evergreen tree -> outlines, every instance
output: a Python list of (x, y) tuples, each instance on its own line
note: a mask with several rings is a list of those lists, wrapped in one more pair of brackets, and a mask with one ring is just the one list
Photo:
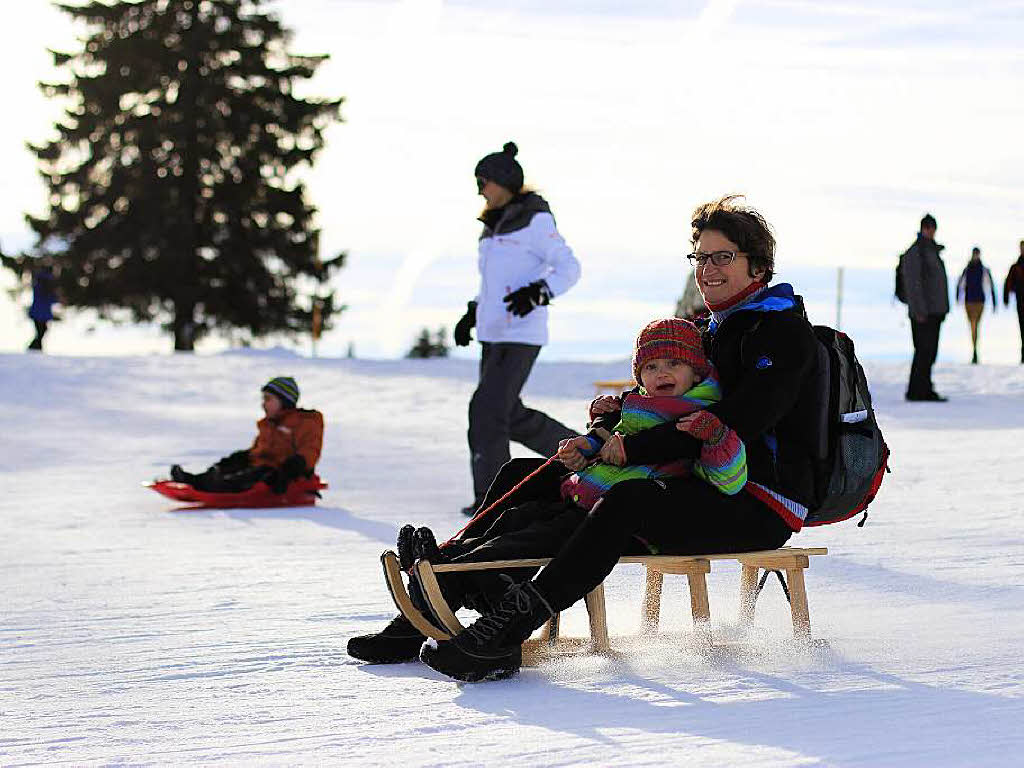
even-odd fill
[(449, 346), (447, 340), (447, 330), (441, 326), (433, 339), (428, 328), (422, 329), (416, 341), (407, 354), (406, 358), (418, 358), (447, 357), (449, 353)]
[[(326, 56), (297, 56), (286, 51), (290, 35), (273, 14), (263, 11), (264, 0), (93, 0), (82, 5), (56, 4), (89, 30), (80, 53), (53, 53), (56, 65), (67, 73), (67, 82), (40, 85), (47, 95), (69, 100), (55, 140), (32, 148), (49, 191), (49, 214), (27, 219), (38, 237), (33, 256), (49, 256), (61, 269), (60, 291), (66, 305), (97, 308), (105, 318), (122, 306), (138, 321), (161, 320), (173, 333), (176, 350), (192, 350), (195, 340), (213, 329), (240, 329), (254, 337), (274, 332), (294, 333), (311, 329), (314, 299), (324, 328), (338, 310), (332, 293), (316, 290), (344, 260), (344, 253), (323, 262), (318, 257), (318, 232), (295, 169), (311, 164), (323, 144), (323, 129), (339, 116), (340, 101), (297, 98), (295, 85), (311, 77)], [(31, 266), (26, 256), (3, 261), (20, 274)]]

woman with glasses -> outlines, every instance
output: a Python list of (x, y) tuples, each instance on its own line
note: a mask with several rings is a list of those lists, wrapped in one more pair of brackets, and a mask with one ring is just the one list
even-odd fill
[[(787, 283), (772, 285), (775, 241), (763, 216), (731, 196), (700, 205), (691, 217), (693, 250), (688, 259), (696, 268), (696, 281), (711, 314), (703, 334), (704, 349), (718, 372), (723, 398), (706, 409), (744, 441), (748, 464), (748, 481), (740, 493), (725, 496), (695, 477), (627, 480), (612, 486), (573, 533), (556, 557), (530, 580), (513, 586), (491, 611), (450, 640), (424, 644), (419, 658), (435, 669), (457, 680), (492, 680), (515, 674), (521, 663), (521, 643), (555, 613), (569, 607), (601, 583), (622, 555), (655, 553), (684, 555), (773, 549), (782, 546), (801, 526), (815, 494), (811, 441), (813, 410), (808, 407), (818, 344), (799, 299)], [(620, 465), (692, 460), (699, 456), (703, 441), (672, 421), (614, 440), (615, 451), (605, 451), (606, 461)]]
[(546, 457), (555, 453), (561, 440), (573, 437), (578, 433), (540, 411), (525, 407), (519, 396), (542, 346), (548, 342), (547, 318), (549, 301), (570, 289), (580, 277), (580, 264), (557, 230), (549, 205), (539, 194), (524, 187), (524, 172), (516, 158), (518, 148), (508, 141), (501, 152), (488, 154), (476, 164), (475, 173), (478, 192), (485, 200), (479, 244), (478, 266), (481, 277), (478, 295), (468, 303), (466, 313), (455, 326), (454, 339), (458, 346), (469, 346), (473, 327), (482, 346), (478, 385), (470, 401), (468, 438), (475, 500), (461, 511), (470, 516), (477, 511), (498, 471), (510, 458), (509, 443), (511, 439)]

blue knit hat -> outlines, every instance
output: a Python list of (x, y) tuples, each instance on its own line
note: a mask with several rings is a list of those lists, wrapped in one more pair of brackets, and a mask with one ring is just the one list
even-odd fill
[(261, 391), (270, 393), (278, 397), (286, 407), (291, 408), (295, 407), (300, 395), (298, 386), (294, 378), (290, 377), (275, 377), (262, 387)]

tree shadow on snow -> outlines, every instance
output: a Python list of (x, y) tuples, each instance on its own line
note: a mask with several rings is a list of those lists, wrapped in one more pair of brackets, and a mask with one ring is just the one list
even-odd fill
[(583, 740), (628, 748), (630, 737), (619, 740), (613, 729), (635, 730), (655, 736), (672, 734), (785, 750), (832, 765), (924, 764), (999, 765), (1012, 750), (1024, 711), (1024, 702), (1017, 699), (913, 682), (863, 665), (836, 661), (821, 670), (819, 690), (754, 668), (727, 655), (708, 667), (707, 678), (727, 677), (716, 694), (700, 696), (689, 692), (671, 667), (666, 668), (666, 679), (656, 680), (624, 665), (618, 680), (597, 680), (591, 671), (579, 684), (606, 687), (610, 684), (634, 689), (630, 694), (566, 687), (544, 681), (544, 668), (503, 683), (462, 686), (456, 703), (470, 710), (506, 718), (516, 723), (572, 734)]

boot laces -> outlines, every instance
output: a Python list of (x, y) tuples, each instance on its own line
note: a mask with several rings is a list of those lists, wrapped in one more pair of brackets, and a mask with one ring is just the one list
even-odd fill
[(508, 580), (513, 586), (509, 589), (492, 614), (482, 616), (464, 630), (480, 645), (484, 645), (494, 639), (506, 630), (517, 615), (529, 614), (533, 607), (533, 601), (526, 589), (527, 584), (515, 584), (513, 580), (505, 574), (501, 574), (502, 578)]

